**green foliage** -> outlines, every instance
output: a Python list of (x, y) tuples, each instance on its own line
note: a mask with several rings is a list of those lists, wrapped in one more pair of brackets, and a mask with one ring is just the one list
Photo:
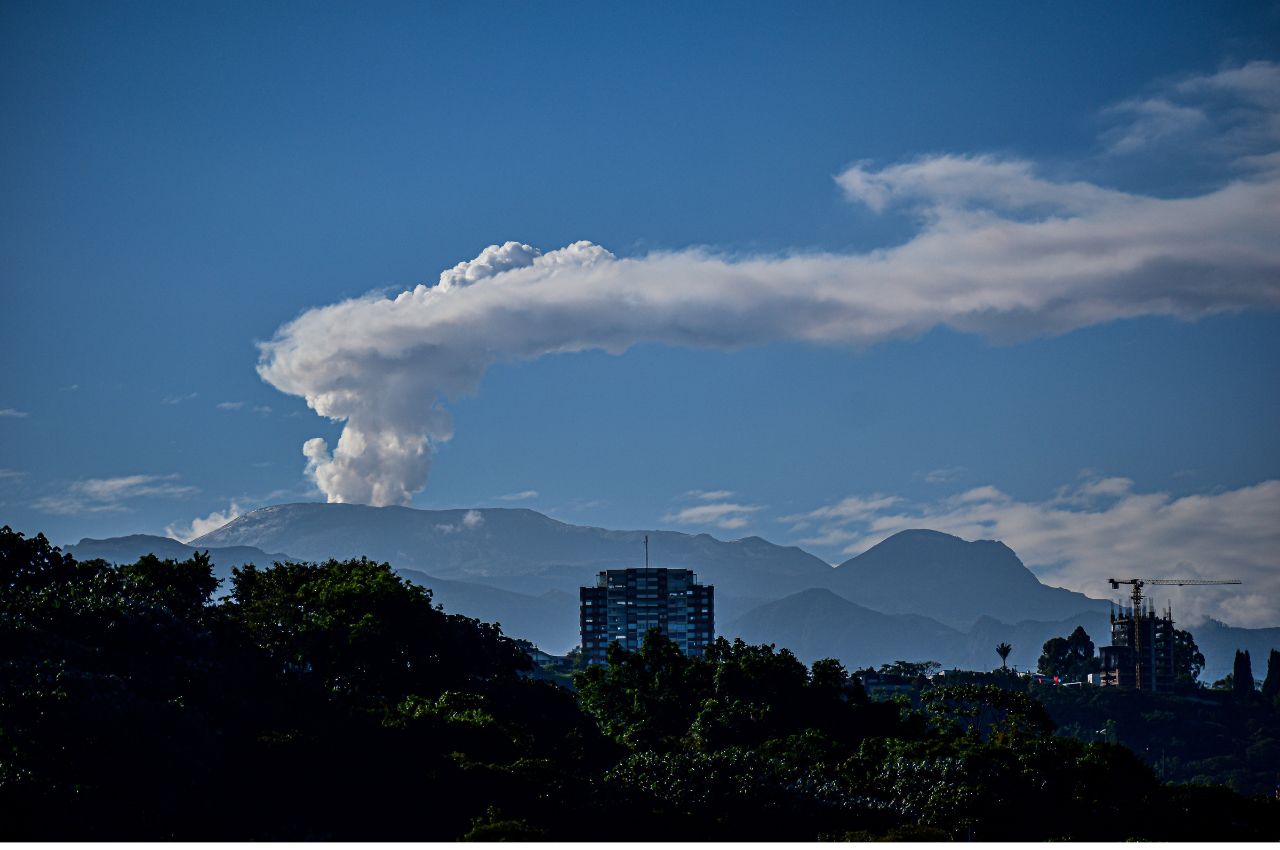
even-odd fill
[(1181, 783), (1224, 784), (1243, 794), (1273, 794), (1278, 761), (1266, 760), (1274, 743), (1280, 740), (1280, 712), (1260, 700), (1237, 701), (1226, 691), (1198, 691), (1192, 697), (1108, 688), (1035, 688), (1036, 699), (1043, 703), (1058, 726), (1058, 734), (1089, 742), (1109, 740), (1127, 747), (1167, 781)]
[[(1053, 734), (1048, 713), (1013, 674), (988, 673), (968, 684), (929, 687), (929, 663), (888, 665), (924, 691), (898, 703), (868, 700), (861, 683), (833, 659), (806, 666), (787, 650), (717, 639), (703, 658), (686, 657), (655, 631), (633, 655), (612, 647), (606, 664), (576, 673), (577, 693), (532, 676), (525, 654), (493, 626), (447, 614), (431, 603), (431, 594), (367, 559), (245, 568), (233, 574), (231, 596), (214, 603), (216, 584), (206, 556), (178, 562), (147, 558), (119, 567), (65, 557), (40, 536), (30, 539), (0, 529), (0, 812), (0, 838), (38, 840), (580, 840), (1053, 839), (1280, 838), (1275, 806), (1218, 788), (1170, 787), (1124, 747)], [(1280, 749), (1275, 713), (1260, 700), (1240, 702), (1218, 693), (1223, 727), (1253, 730), (1230, 764), (1254, 777), (1273, 769)], [(1105, 721), (1126, 744), (1135, 728), (1191, 735), (1172, 706), (1138, 701), (1144, 712)], [(1073, 732), (1095, 722), (1088, 706), (1064, 707), (1053, 701), (1086, 697), (1036, 689)], [(1161, 772), (1226, 770), (1204, 761), (1159, 765)], [(1203, 721), (1194, 740), (1213, 740), (1214, 726)]]
[(752, 745), (812, 728), (843, 736), (860, 734), (856, 708), (867, 703), (861, 684), (832, 659), (818, 661), (810, 672), (790, 651), (717, 639), (702, 659), (683, 656), (672, 642), (653, 629), (645, 638), (639, 652), (629, 654), (613, 646), (606, 665), (591, 668), (575, 677), (582, 709), (596, 718), (605, 734), (630, 749), (666, 751), (691, 746), (710, 751), (733, 745)]
[(899, 660), (891, 663), (881, 665), (878, 671), (881, 675), (898, 677), (908, 680), (912, 680), (924, 676), (932, 675), (942, 668), (940, 663), (933, 661), (911, 662)]
[(485, 816), (473, 820), (471, 829), (462, 837), (462, 841), (475, 842), (533, 841), (546, 840), (546, 831), (532, 826), (522, 819), (507, 819), (494, 807), (489, 807)]
[(627, 653), (616, 644), (609, 647), (607, 666), (593, 666), (575, 676), (575, 683), (583, 709), (598, 720), (604, 733), (630, 749), (671, 748), (686, 734), (703, 700), (710, 692), (714, 667), (706, 661), (685, 656), (655, 629), (646, 634), (639, 652)]
[[(126, 807), (134, 794), (154, 801), (158, 811), (149, 828), (162, 837), (177, 828), (177, 815), (202, 806), (199, 800), (181, 800), (169, 776), (209, 771), (224, 758), (208, 715), (231, 708), (219, 680), (234, 680), (239, 672), (217, 651), (213, 617), (205, 605), (216, 586), (206, 557), (179, 564), (149, 558), (120, 569), (99, 561), (79, 562), (58, 552), (41, 534), (29, 540), (7, 528), (0, 529), (0, 810), (7, 812), (3, 829), (21, 834), (36, 829), (41, 813), (62, 807), (109, 822), (109, 812)], [(91, 836), (95, 821), (85, 818), (65, 825)]]
[(1064, 681), (1082, 681), (1091, 673), (1097, 673), (1100, 669), (1098, 660), (1094, 655), (1094, 643), (1082, 627), (1078, 625), (1068, 638), (1052, 638), (1044, 644), (1042, 652), (1037, 664), (1037, 670), (1045, 675), (1058, 677)]
[(1174, 629), (1174, 661), (1175, 683), (1179, 690), (1185, 691), (1195, 689), (1198, 685), (1199, 676), (1203, 669), (1205, 660), (1192, 635), (1189, 631)]
[(366, 700), (395, 701), (410, 693), (437, 693), (446, 688), (465, 685), (474, 677), (484, 678), (529, 668), (528, 657), (493, 626), (442, 611), (431, 604), (431, 591), (406, 582), (389, 567), (363, 558), (344, 562), (278, 564), (266, 571), (251, 565), (233, 571), (231, 600), (226, 607), (227, 618), (276, 664), (283, 675), (337, 695)]
[(1042, 738), (1050, 735), (1055, 727), (1043, 705), (1024, 693), (1009, 690), (992, 685), (957, 685), (929, 689), (922, 697), (926, 710), (934, 722), (949, 726), (961, 734), (968, 735), (984, 741), (995, 739), (997, 743), (1010, 743), (1028, 737)]

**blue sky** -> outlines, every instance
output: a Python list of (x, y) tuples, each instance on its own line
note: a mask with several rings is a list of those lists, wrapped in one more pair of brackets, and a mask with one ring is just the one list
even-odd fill
[[(1277, 233), (1267, 156), (1276, 156), (1280, 7), (1273, 3), (1042, 6), (1029, 4), (675, 4), (625, 8), (585, 4), (40, 4), (0, 6), (0, 90), (8, 129), (0, 138), (0, 358), (0, 520), (60, 542), (135, 532), (189, 534), (236, 512), (278, 502), (334, 497), (429, 507), (528, 506), (574, 523), (760, 535), (838, 562), (902, 526), (1004, 538), (1047, 579), (1099, 595), (1108, 570), (1232, 574), (1250, 583), (1205, 611), (1245, 625), (1279, 625), (1280, 415), (1280, 264), (1260, 234)], [(475, 264), (443, 302), (424, 291), (392, 333), (371, 319), (386, 300), (512, 239), (564, 261), (554, 269), (531, 254), (492, 254), (508, 275)], [(344, 425), (391, 440), (423, 437), (426, 454), (415, 460), (336, 453)], [(1026, 253), (1058, 233), (1056, 221), (1123, 244)], [(320, 418), (303, 400), (341, 387), (340, 422)], [(349, 338), (342, 348), (324, 310), (354, 298), (336, 327)], [(528, 280), (527, 295), (492, 295), (497, 282)], [(584, 239), (611, 256), (555, 253)], [(258, 344), (275, 339), (289, 350), (261, 362)], [(579, 295), (582, 285), (622, 293), (614, 300)]]

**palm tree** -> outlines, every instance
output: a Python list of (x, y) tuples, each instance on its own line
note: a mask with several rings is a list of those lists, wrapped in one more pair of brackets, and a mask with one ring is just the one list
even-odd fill
[(1012, 647), (1011, 645), (1005, 642), (1001, 642), (996, 646), (995, 650), (1002, 660), (1002, 669), (1007, 669), (1007, 656), (1011, 653)]

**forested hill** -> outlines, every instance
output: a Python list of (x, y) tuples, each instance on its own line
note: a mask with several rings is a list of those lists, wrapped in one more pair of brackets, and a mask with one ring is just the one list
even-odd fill
[(704, 658), (688, 658), (654, 631), (635, 655), (612, 648), (607, 664), (578, 672), (575, 692), (530, 676), (530, 657), (492, 626), (438, 609), (429, 591), (366, 559), (245, 568), (235, 575), (228, 597), (214, 601), (215, 578), (204, 554), (179, 562), (147, 556), (130, 565), (78, 560), (4, 527), (0, 536), (0, 837), (9, 840), (693, 840), (1279, 840), (1280, 800), (1244, 797), (1226, 788), (1167, 784), (1127, 748), (1052, 734), (1054, 722), (1033, 693), (987, 684), (926, 687), (915, 702), (869, 700), (861, 681), (833, 660), (804, 665), (787, 649), (717, 639)]

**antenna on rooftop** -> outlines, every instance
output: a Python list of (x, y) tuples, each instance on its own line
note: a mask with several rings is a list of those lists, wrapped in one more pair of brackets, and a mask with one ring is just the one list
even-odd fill
[(648, 568), (649, 566), (649, 540), (648, 535), (644, 535), (645, 557), (645, 567)]

